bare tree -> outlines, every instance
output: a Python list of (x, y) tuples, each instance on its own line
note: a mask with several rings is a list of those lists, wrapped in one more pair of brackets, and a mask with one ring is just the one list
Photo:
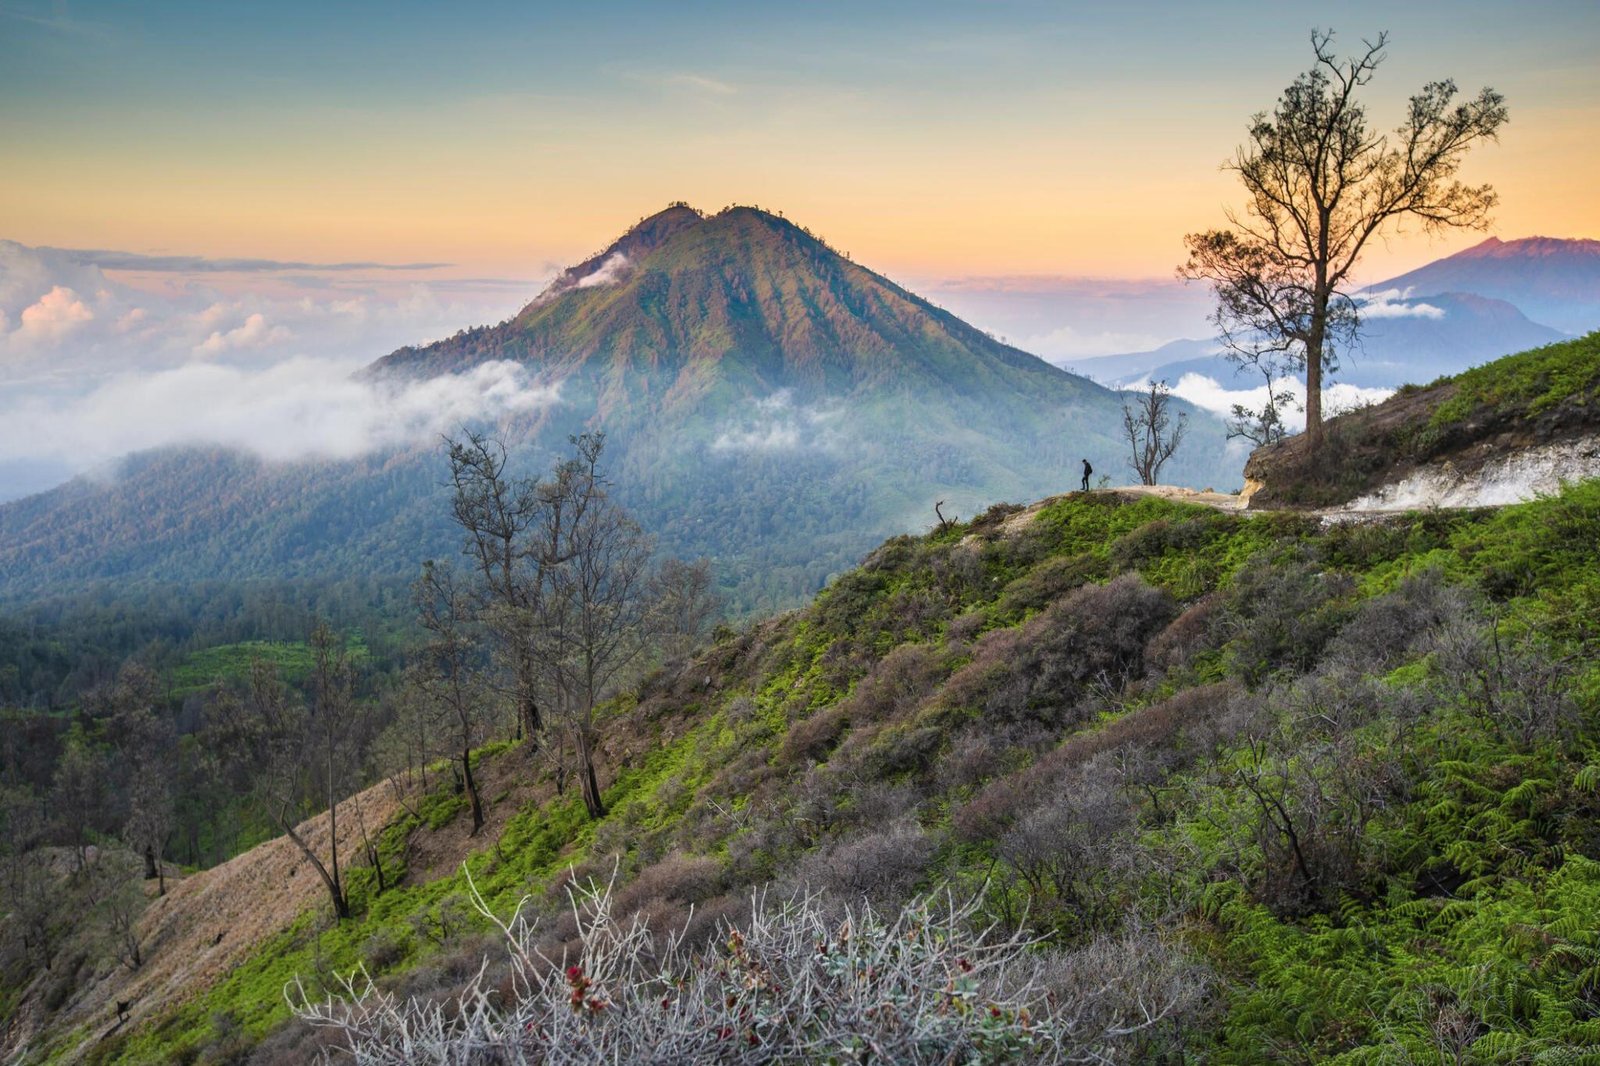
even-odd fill
[(55, 769), (49, 801), (50, 814), (58, 826), (62, 837), (70, 842), (74, 850), (76, 866), (80, 871), (87, 865), (91, 836), (105, 827), (109, 807), (107, 762), (104, 752), (81, 735), (72, 735), (69, 739)]
[[(222, 740), (235, 759), (244, 763), (263, 812), (295, 845), (323, 882), (338, 918), (350, 917), (349, 902), (341, 874), (337, 832), (338, 802), (350, 791), (349, 770), (355, 763), (354, 748), (359, 732), (350, 668), (341, 639), (320, 623), (311, 640), (314, 658), (310, 706), (296, 697), (279, 678), (274, 665), (259, 659), (252, 662), (242, 690), (222, 689), (214, 702)], [(326, 803), (330, 822), (330, 842), (326, 862), (299, 832), (300, 822), (320, 803)]]
[(1262, 377), (1266, 393), (1263, 406), (1258, 409), (1239, 403), (1232, 404), (1227, 424), (1227, 437), (1247, 439), (1259, 447), (1281, 441), (1288, 434), (1283, 414), (1289, 409), (1302, 410), (1293, 392), (1279, 385), (1292, 370), (1277, 353), (1261, 351), (1242, 352), (1235, 350), (1233, 354), (1238, 371), (1251, 370)]
[(670, 661), (684, 657), (696, 647), (723, 605), (715, 588), (709, 560), (702, 558), (691, 563), (676, 559), (665, 559), (651, 577), (647, 594), (651, 605), (649, 626), (654, 640), (663, 658)]
[(459, 585), (455, 573), (447, 565), (427, 562), (413, 590), (420, 621), (430, 638), (408, 675), (411, 683), (425, 697), (438, 733), (447, 740), (444, 746), (458, 767), (473, 819), (473, 835), (482, 827), (484, 820), (481, 800), (471, 764), (471, 752), (485, 740), (489, 692), (481, 665), (479, 649), (470, 632), (473, 612), (469, 594)]
[(510, 480), (507, 475), (508, 456), (504, 444), (468, 430), (462, 440), (446, 439), (453, 488), (452, 517), (466, 534), (464, 550), (479, 578), (478, 619), (491, 630), (512, 678), (512, 692), (518, 709), (518, 729), (537, 747), (543, 723), (535, 692), (537, 682), (530, 628), (540, 586), (537, 574), (528, 575), (530, 564), (537, 570), (540, 559), (530, 558), (528, 536), (538, 519), (541, 501), (535, 484), (529, 479)]
[(1354, 58), (1341, 60), (1332, 52), (1333, 31), (1312, 31), (1315, 65), (1286, 88), (1273, 112), (1252, 116), (1248, 141), (1224, 167), (1238, 173), (1248, 196), (1244, 215), (1228, 211), (1229, 228), (1187, 235), (1188, 258), (1179, 276), (1212, 283), (1218, 302), (1214, 319), (1229, 350), (1246, 361), (1264, 353), (1279, 357), (1305, 375), (1307, 436), (1313, 443), (1321, 440), (1323, 376), (1336, 370), (1338, 353), (1358, 337), (1359, 307), (1345, 287), (1369, 241), (1409, 218), (1429, 233), (1457, 227), (1484, 228), (1497, 197), (1490, 186), (1466, 186), (1454, 178), (1467, 151), (1480, 140), (1493, 140), (1508, 117), (1503, 97), (1488, 87), (1467, 103), (1453, 104), (1458, 87), (1450, 79), (1431, 82), (1412, 98), (1393, 139), (1370, 131), (1365, 106), (1355, 99), (1383, 60), (1387, 34), (1381, 34)]
[(596, 709), (644, 647), (651, 540), (611, 495), (599, 464), (604, 445), (604, 434), (584, 434), (571, 439), (577, 455), (558, 465), (539, 488), (544, 546), (543, 585), (536, 620), (539, 660), (547, 689), (571, 735), (578, 759), (581, 791), (588, 813), (596, 819), (606, 814), (595, 769)]
[(1130, 466), (1144, 485), (1156, 485), (1160, 469), (1181, 445), (1187, 426), (1185, 413), (1180, 412), (1174, 420), (1170, 411), (1171, 395), (1166, 382), (1151, 382), (1146, 390), (1130, 394), (1133, 399), (1124, 401), (1122, 414), (1124, 433), (1131, 451)]
[(157, 677), (138, 663), (125, 663), (113, 685), (85, 696), (86, 706), (109, 717), (108, 731), (119, 758), (126, 805), (122, 835), (126, 843), (143, 858), (145, 880), (158, 880), (158, 893), (164, 895), (166, 843), (175, 823), (176, 807), (172, 777), (178, 740), (171, 718), (159, 712), (161, 686)]

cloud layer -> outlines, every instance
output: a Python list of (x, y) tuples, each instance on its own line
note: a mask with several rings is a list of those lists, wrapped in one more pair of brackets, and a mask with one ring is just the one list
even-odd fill
[(1364, 319), (1377, 319), (1414, 317), (1436, 320), (1446, 317), (1444, 309), (1410, 297), (1411, 288), (1364, 292), (1356, 295), (1361, 305), (1358, 313)]
[[(1267, 403), (1268, 393), (1265, 385), (1247, 389), (1230, 389), (1213, 378), (1196, 373), (1186, 373), (1172, 388), (1173, 394), (1202, 408), (1226, 416), (1236, 403), (1258, 410)], [(1325, 418), (1341, 412), (1387, 399), (1395, 391), (1387, 388), (1370, 388), (1341, 383), (1336, 383), (1323, 390), (1323, 405)], [(1304, 386), (1298, 379), (1284, 378), (1274, 383), (1274, 391), (1280, 394), (1287, 392), (1293, 396), (1293, 408), (1283, 412), (1284, 423), (1292, 431), (1298, 432), (1304, 428)]]
[[(425, 269), (430, 265), (299, 264), (265, 260), (219, 260), (36, 248), (0, 239), (0, 402), (9, 387), (84, 387), (134, 369), (165, 370), (199, 359), (258, 367), (293, 357), (370, 361), (402, 345), (438, 339), (466, 326), (507, 318), (536, 286), (494, 279), (397, 280), (396, 270)], [(304, 267), (305, 274), (280, 273)]]
[(535, 287), (495, 279), (395, 280), (394, 271), (429, 265), (303, 264), (264, 260), (218, 260), (35, 248), (0, 239), (0, 501), (32, 492), (136, 450), (178, 443), (212, 443), (238, 447), (275, 460), (350, 456), (430, 438), (467, 420), (531, 411), (556, 399), (518, 364), (493, 362), (466, 374), (395, 386), (377, 386), (353, 379), (352, 372), (403, 344), (423, 342), (511, 314)]
[(782, 389), (752, 403), (716, 437), (712, 444), (713, 451), (732, 452), (791, 452), (807, 448), (830, 450), (839, 443), (837, 422), (840, 411), (835, 408), (796, 405), (789, 389)]
[(375, 384), (351, 378), (349, 365), (298, 357), (259, 369), (197, 363), (162, 372), (127, 374), (103, 383), (88, 394), (62, 401), (52, 397), (31, 397), (0, 407), (0, 454), (64, 463), (80, 472), (131, 452), (168, 444), (207, 443), (242, 448), (274, 461), (355, 457), (375, 450), (427, 441), (468, 421), (536, 411), (557, 401), (557, 390), (532, 382), (524, 366), (510, 362), (485, 363), (466, 373), (395, 385)]

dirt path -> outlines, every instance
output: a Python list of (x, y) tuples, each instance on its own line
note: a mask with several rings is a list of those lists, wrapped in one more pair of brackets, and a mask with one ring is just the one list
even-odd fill
[[(1318, 517), (1326, 524), (1376, 521), (1420, 510), (1455, 507), (1499, 507), (1527, 501), (1542, 491), (1555, 491), (1559, 484), (1539, 482), (1524, 487), (1518, 491), (1502, 491), (1497, 495), (1470, 496), (1467, 503), (1419, 501), (1409, 495), (1397, 494), (1392, 504), (1380, 495), (1364, 497), (1345, 506), (1319, 509), (1295, 509), (1292, 513)], [(1227, 513), (1258, 514), (1275, 513), (1275, 509), (1249, 507), (1251, 491), (1231, 494), (1196, 490), (1170, 485), (1132, 485), (1090, 490), (1092, 495), (1112, 495), (1127, 499), (1153, 497), (1205, 506)], [(1012, 535), (1026, 527), (1043, 508), (1073, 493), (1050, 497), (1032, 504), (1006, 519), (1001, 528)]]

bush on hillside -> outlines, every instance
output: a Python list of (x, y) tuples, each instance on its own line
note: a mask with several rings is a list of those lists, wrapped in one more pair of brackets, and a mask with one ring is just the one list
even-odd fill
[(960, 905), (948, 896), (915, 900), (893, 920), (867, 905), (833, 909), (812, 894), (776, 901), (758, 897), (745, 928), (726, 927), (717, 951), (690, 953), (678, 938), (653, 938), (642, 922), (618, 920), (607, 887), (594, 887), (575, 895), (580, 943), (575, 953), (554, 961), (537, 951), (520, 916), (502, 924), (478, 901), (485, 914), (501, 928), (509, 951), (512, 978), (503, 992), (476, 978), (448, 1002), (406, 999), (379, 988), (358, 971), (339, 996), (316, 1001), (296, 982), (287, 993), (300, 1019), (340, 1034), (353, 1063), (432, 1063), (583, 1064), (611, 1062), (794, 1064), (831, 1061), (1036, 1063), (1145, 1061), (1171, 1051), (1186, 1019), (1204, 1006), (1206, 977), (1158, 937), (1144, 931), (1098, 942), (1073, 955), (1035, 952), (1021, 936), (999, 937), (972, 930), (977, 901)]
[(1344, 601), (1354, 591), (1354, 582), (1346, 575), (1327, 570), (1308, 554), (1292, 560), (1279, 560), (1263, 553), (1254, 557), (1238, 575), (1226, 601), (1222, 623), (1230, 638), (1227, 648), (1228, 662), (1233, 672), (1254, 688), (1280, 669), (1300, 673), (1310, 669), (1349, 616)]

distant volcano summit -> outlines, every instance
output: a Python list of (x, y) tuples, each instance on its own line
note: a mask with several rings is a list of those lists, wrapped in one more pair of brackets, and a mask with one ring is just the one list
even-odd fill
[(598, 385), (600, 406), (607, 416), (627, 406), (644, 382), (668, 407), (722, 384), (750, 395), (787, 388), (799, 399), (856, 395), (881, 387), (934, 389), (1052, 403), (1107, 399), (1104, 391), (990, 336), (843, 256), (803, 228), (763, 210), (737, 206), (708, 217), (681, 203), (640, 221), (605, 250), (566, 271), (512, 319), (489, 329), (473, 330), (429, 347), (402, 349), (375, 364), (375, 372), (420, 375), (459, 371), (487, 359), (512, 359), (537, 367), (553, 382), (589, 375)]
[(1419, 297), (1437, 293), (1469, 293), (1510, 302), (1534, 321), (1577, 335), (1600, 328), (1600, 240), (1554, 238), (1537, 236), (1507, 241), (1492, 237), (1470, 248), (1370, 287), (1376, 290), (1390, 289), (1409, 290)]

